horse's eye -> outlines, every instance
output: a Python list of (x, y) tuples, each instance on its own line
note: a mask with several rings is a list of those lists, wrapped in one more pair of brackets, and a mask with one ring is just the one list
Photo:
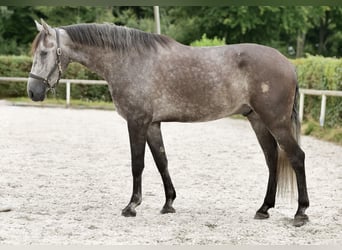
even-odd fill
[(41, 51), (40, 54), (41, 57), (45, 57), (47, 55), (47, 51)]

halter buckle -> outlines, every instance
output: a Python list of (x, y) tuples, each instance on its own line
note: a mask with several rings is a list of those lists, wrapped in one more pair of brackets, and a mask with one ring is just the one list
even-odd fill
[(62, 53), (61, 48), (57, 48), (56, 52), (58, 56), (61, 56)]

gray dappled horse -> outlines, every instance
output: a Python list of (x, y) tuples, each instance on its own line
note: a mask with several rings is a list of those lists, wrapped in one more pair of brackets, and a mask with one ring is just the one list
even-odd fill
[(133, 192), (129, 203), (122, 211), (123, 216), (136, 216), (135, 208), (142, 202), (141, 178), (144, 167), (145, 144), (149, 145), (164, 184), (166, 200), (161, 213), (175, 213), (172, 203), (177, 196), (168, 171), (167, 160), (160, 128), (160, 122), (199, 122), (219, 119), (235, 114), (241, 114), (247, 117), (253, 128), (264, 153), (269, 170), (269, 177), (266, 195), (263, 203), (254, 218), (264, 219), (269, 217), (268, 209), (274, 207), (277, 185), (286, 189), (295, 172), (298, 194), (298, 209), (295, 215), (294, 226), (302, 226), (308, 219), (305, 210), (309, 206), (304, 165), (305, 155), (298, 143), (300, 128), (296, 110), (296, 102), (298, 91), (295, 69), (288, 60), (275, 49), (255, 44), (242, 44), (212, 47), (191, 47), (183, 45), (166, 36), (148, 33), (133, 29), (107, 24), (81, 24), (52, 28), (42, 20), (42, 24), (36, 23), (39, 33), (31, 46), (34, 54), (33, 63), (27, 86), (28, 95), (34, 101), (43, 101), (48, 90), (55, 88), (63, 72), (71, 61), (79, 62), (102, 77), (107, 81), (112, 98), (118, 113), (127, 121), (130, 142), (133, 183)]

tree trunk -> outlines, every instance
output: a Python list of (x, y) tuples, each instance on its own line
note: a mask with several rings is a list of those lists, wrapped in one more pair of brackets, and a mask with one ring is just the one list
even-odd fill
[(304, 52), (304, 48), (305, 42), (306, 33), (301, 31), (298, 31), (297, 35), (297, 39), (296, 54), (296, 58), (302, 57)]
[(320, 19), (319, 36), (319, 41), (318, 54), (323, 55), (325, 55), (327, 50), (326, 45), (326, 40), (328, 31), (329, 19), (329, 13), (327, 10), (325, 13), (325, 17)]

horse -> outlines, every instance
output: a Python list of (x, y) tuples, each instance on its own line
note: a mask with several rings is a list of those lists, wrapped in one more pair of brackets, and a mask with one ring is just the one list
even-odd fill
[[(33, 63), (27, 84), (27, 95), (34, 101), (43, 101), (49, 89), (54, 89), (70, 62), (78, 62), (96, 73), (108, 82), (109, 90), (117, 111), (127, 122), (129, 136), (133, 182), (133, 190), (129, 203), (122, 211), (122, 215), (128, 217), (136, 217), (136, 207), (142, 203), (142, 178), (146, 143), (150, 149), (163, 182), (165, 194), (165, 202), (160, 213), (175, 213), (173, 203), (176, 197), (176, 192), (168, 170), (168, 163), (161, 131), (161, 122), (204, 122), (227, 117), (236, 114), (241, 114), (249, 120), (264, 154), (269, 173), (266, 195), (262, 204), (255, 214), (254, 219), (269, 219), (268, 210), (274, 207), (277, 192), (289, 191), (298, 193), (298, 208), (293, 220), (293, 226), (302, 226), (309, 220), (305, 212), (309, 205), (305, 172), (305, 154), (299, 145), (300, 127), (297, 110), (298, 85), (295, 68), (278, 50), (258, 44), (239, 44), (208, 47), (192, 47), (181, 44), (169, 37), (113, 24), (99, 24), (93, 23), (69, 25), (53, 28), (41, 19), (41, 23), (35, 21), (38, 33), (32, 44)], [(289, 184), (293, 181), (297, 184), (293, 187)]]

